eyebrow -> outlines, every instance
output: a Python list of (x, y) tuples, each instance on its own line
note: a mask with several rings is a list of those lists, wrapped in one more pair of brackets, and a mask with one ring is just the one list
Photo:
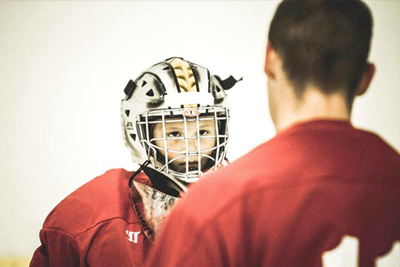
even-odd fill
[(166, 124), (165, 127), (166, 131), (178, 131), (176, 130), (180, 131), (184, 130), (184, 126), (182, 125), (181, 127), (177, 126), (173, 126)]
[(211, 121), (199, 121), (199, 125), (202, 126), (215, 126), (215, 121), (213, 120), (209, 120)]

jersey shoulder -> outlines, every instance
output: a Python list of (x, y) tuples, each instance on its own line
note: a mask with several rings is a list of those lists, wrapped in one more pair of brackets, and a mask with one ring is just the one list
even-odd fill
[[(361, 182), (365, 180), (376, 180), (380, 183), (384, 182), (382, 176), (389, 183), (398, 183), (400, 176), (400, 156), (378, 136), (372, 133), (354, 128), (348, 123), (324, 121), (318, 121), (294, 127), (257, 147), (245, 155), (230, 164), (206, 176), (192, 187), (184, 201), (192, 204), (192, 211), (188, 211), (201, 220), (219, 212), (249, 196), (257, 194), (260, 190), (264, 191), (270, 188), (293, 187), (304, 185), (308, 181), (317, 180), (321, 177), (334, 177), (338, 181), (354, 178)], [(378, 166), (385, 166), (383, 170)]]
[(135, 223), (137, 219), (132, 210), (131, 201), (128, 183), (132, 173), (122, 169), (112, 169), (97, 177), (91, 180), (73, 192), (60, 202), (50, 213), (45, 220), (43, 228), (59, 230), (69, 234), (69, 235), (76, 236), (96, 225), (111, 220), (124, 220), (129, 223)]

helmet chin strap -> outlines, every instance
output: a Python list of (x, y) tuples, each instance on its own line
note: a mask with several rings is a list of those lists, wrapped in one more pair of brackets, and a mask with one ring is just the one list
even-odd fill
[(162, 192), (171, 196), (178, 197), (180, 196), (182, 192), (186, 192), (188, 184), (185, 183), (171, 176), (169, 176), (165, 174), (154, 169), (150, 168), (146, 166), (142, 166), (143, 170), (150, 179), (152, 183), (152, 187)]
[(133, 183), (132, 185), (133, 179), (144, 169), (142, 168), (146, 166), (150, 163), (147, 159), (142, 165), (140, 165), (139, 169), (135, 171), (135, 173), (131, 176), (129, 180), (129, 184), (128, 184), (130, 188), (133, 188)]
[(171, 176), (169, 176), (152, 168), (147, 167), (150, 163), (147, 159), (134, 174), (130, 178), (129, 183), (129, 187), (132, 188), (133, 186), (133, 179), (143, 170), (150, 179), (152, 183), (152, 187), (164, 193), (174, 197), (179, 197), (182, 192), (187, 192), (187, 188), (188, 184), (181, 181)]

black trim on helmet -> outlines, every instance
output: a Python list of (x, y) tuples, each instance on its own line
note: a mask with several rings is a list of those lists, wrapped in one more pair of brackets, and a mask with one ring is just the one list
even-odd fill
[(200, 78), (199, 77), (198, 72), (197, 70), (191, 62), (188, 62), (189, 66), (191, 69), (195, 79), (196, 89), (197, 93), (198, 92), (200, 91), (199, 82)]
[(181, 88), (180, 88), (178, 80), (173, 67), (169, 62), (165, 62), (165, 64), (167, 64), (169, 68), (171, 74), (172, 74), (177, 90), (177, 92), (181, 93), (179, 92), (181, 92)]
[(229, 77), (223, 80), (217, 75), (214, 75), (214, 76), (218, 81), (220, 83), (224, 90), (228, 90), (232, 88), (236, 83), (243, 80), (243, 77), (242, 77), (238, 80), (236, 80), (233, 76), (229, 76)]
[(124, 90), (124, 92), (127, 97), (128, 100), (132, 95), (136, 87), (136, 83), (131, 79), (132, 80), (129, 80)]

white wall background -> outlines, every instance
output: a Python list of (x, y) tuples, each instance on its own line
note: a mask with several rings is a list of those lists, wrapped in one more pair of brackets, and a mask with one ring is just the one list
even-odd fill
[[(266, 90), (266, 78), (263, 72), (264, 52), (268, 26), (278, 1), (168, 1), (164, 2), (146, 1), (51, 1), (17, 2), (1, 1), (0, 6), (0, 180), (0, 257), (30, 257), (39, 243), (38, 233), (46, 216), (57, 203), (82, 184), (111, 168), (136, 169), (122, 140), (120, 126), (119, 104), (124, 95), (123, 90), (128, 80), (133, 79), (144, 69), (170, 56), (179, 56), (207, 67), (214, 73), (225, 77), (230, 74), (245, 78), (235, 89), (229, 92), (232, 112), (230, 158), (237, 158), (275, 134), (268, 112)], [(377, 73), (368, 93), (355, 102), (353, 122), (357, 126), (377, 132), (399, 151), (400, 147), (400, 1), (368, 1), (375, 18), (375, 30), (370, 59), (377, 64)]]

